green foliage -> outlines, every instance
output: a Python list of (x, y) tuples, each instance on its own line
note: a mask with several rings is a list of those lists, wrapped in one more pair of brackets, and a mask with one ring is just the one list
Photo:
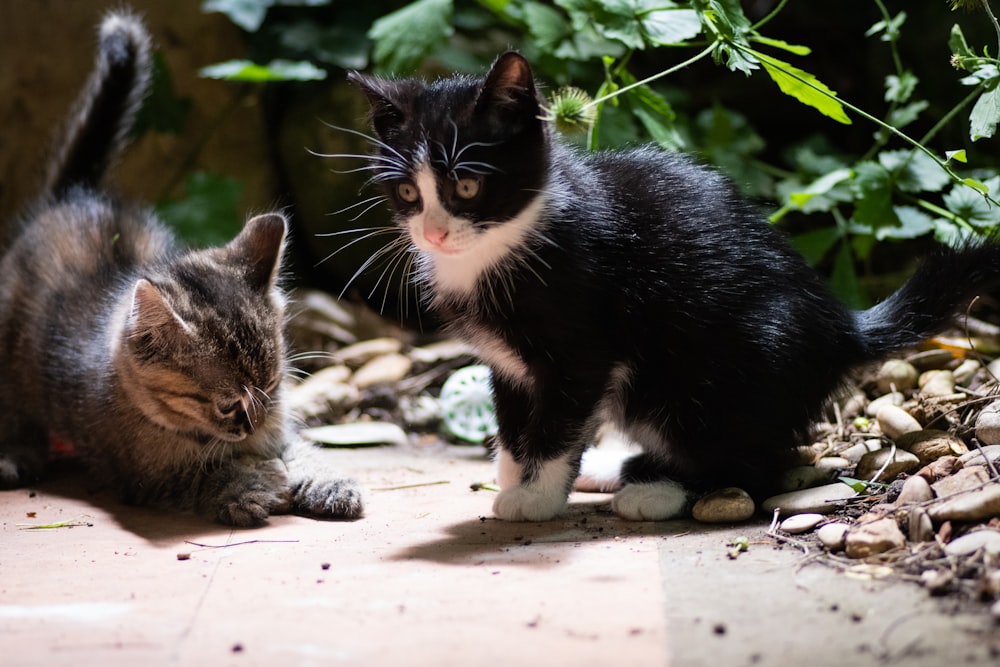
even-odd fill
[(242, 228), (244, 220), (239, 210), (239, 203), (243, 193), (243, 185), (236, 179), (212, 173), (199, 171), (191, 174), (186, 182), (185, 196), (180, 199), (159, 202), (156, 207), (159, 216), (177, 231), (178, 235), (191, 243), (204, 246), (225, 244), (237, 235)]
[[(912, 23), (905, 11), (890, 12), (884, 0), (869, 2), (880, 18), (862, 34), (841, 36), (845, 51), (868, 39), (867, 50), (884, 55), (883, 108), (863, 109), (844, 98), (809, 71), (813, 49), (764, 33), (771, 21), (785, 10), (789, 0), (779, 0), (770, 14), (753, 22), (738, 0), (448, 0), (383, 1), (361, 6), (322, 0), (204, 0), (205, 11), (221, 11), (249, 33), (265, 39), (252, 40), (253, 62), (306, 61), (327, 72), (333, 67), (370, 68), (386, 74), (407, 75), (426, 65), (480, 70), (510, 45), (524, 52), (556, 93), (547, 108), (547, 118), (569, 132), (587, 131), (582, 141), (590, 150), (652, 140), (670, 150), (692, 151), (719, 166), (749, 195), (773, 203), (771, 221), (788, 226), (795, 245), (809, 262), (825, 267), (835, 290), (849, 303), (858, 307), (869, 302), (864, 276), (876, 247), (930, 236), (946, 244), (1000, 227), (1000, 178), (996, 159), (978, 143), (995, 136), (1000, 119), (1000, 61), (979, 45), (972, 47), (959, 25), (941, 31), (939, 43), (925, 47), (951, 51), (958, 81), (970, 90), (962, 100), (926, 99), (918, 68), (904, 62), (899, 47)], [(685, 93), (669, 86), (671, 76), (700, 62), (714, 62), (741, 80), (760, 81), (760, 95), (788, 96), (814, 112), (824, 135), (848, 124), (868, 124), (873, 130), (872, 144), (844, 155), (822, 137), (812, 137), (785, 151), (786, 164), (768, 164), (762, 161), (770, 142), (753, 130), (744, 114), (717, 104), (707, 109), (688, 109)], [(987, 1), (965, 3), (976, 13), (957, 15), (963, 22), (987, 18), (1000, 39), (1000, 27)], [(272, 67), (250, 80), (308, 79), (309, 69)], [(969, 136), (967, 145), (947, 145), (944, 137)], [(816, 5), (815, 12), (842, 11), (839, 5)], [(913, 127), (929, 127), (921, 137), (906, 134)], [(568, 86), (583, 92), (566, 95)]]

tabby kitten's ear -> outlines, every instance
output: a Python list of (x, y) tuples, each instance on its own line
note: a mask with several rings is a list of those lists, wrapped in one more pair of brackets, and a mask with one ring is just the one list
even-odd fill
[(476, 101), (476, 112), (487, 116), (495, 125), (497, 129), (513, 126), (519, 128), (536, 121), (541, 114), (540, 103), (529, 63), (525, 58), (516, 52), (511, 51), (503, 54), (497, 59), (487, 76)]
[(244, 271), (245, 278), (252, 288), (264, 291), (270, 288), (275, 282), (279, 273), (287, 230), (287, 221), (280, 213), (269, 213), (256, 216), (248, 220), (240, 234), (224, 247), (229, 261), (241, 267)]
[(141, 356), (150, 356), (192, 334), (191, 328), (174, 310), (166, 300), (159, 288), (145, 278), (137, 280), (133, 290), (132, 304), (127, 324), (128, 337), (130, 342)]
[(377, 77), (367, 76), (355, 71), (348, 73), (348, 80), (362, 89), (370, 104), (372, 125), (377, 135), (383, 139), (391, 136), (394, 130), (400, 127), (405, 120), (409, 109), (409, 102), (413, 97), (413, 87), (411, 82), (387, 80)]

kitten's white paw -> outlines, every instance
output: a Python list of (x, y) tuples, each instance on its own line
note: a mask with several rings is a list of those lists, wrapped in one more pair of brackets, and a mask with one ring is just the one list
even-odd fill
[(685, 514), (688, 501), (688, 494), (680, 484), (670, 481), (652, 483), (628, 484), (616, 493), (612, 501), (612, 510), (623, 519), (638, 521), (657, 521), (680, 517)]
[(493, 506), (494, 515), (498, 518), (507, 521), (519, 522), (524, 521), (547, 521), (553, 518), (565, 508), (567, 499), (565, 494), (552, 489), (542, 489), (517, 485), (502, 490), (495, 499)]

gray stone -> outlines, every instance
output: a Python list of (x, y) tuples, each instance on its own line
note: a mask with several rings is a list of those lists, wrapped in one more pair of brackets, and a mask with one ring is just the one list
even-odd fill
[(779, 528), (783, 531), (789, 534), (801, 534), (812, 530), (825, 519), (824, 515), (817, 513), (804, 513), (791, 516), (785, 519), (780, 523)]
[(931, 484), (937, 498), (945, 498), (978, 487), (990, 479), (989, 475), (985, 467), (977, 466), (971, 466), (967, 468), (962, 468), (947, 476), (943, 477)]
[(408, 354), (415, 362), (425, 364), (435, 364), (444, 361), (449, 361), (467, 356), (471, 357), (475, 355), (475, 350), (465, 342), (455, 339), (447, 339), (429, 344), (425, 346), (413, 348)]
[(879, 397), (869, 403), (865, 409), (865, 414), (871, 417), (876, 417), (880, 409), (886, 405), (901, 406), (904, 401), (904, 395), (899, 392), (893, 392)]
[(829, 482), (832, 475), (832, 470), (822, 468), (818, 466), (798, 466), (789, 469), (782, 474), (779, 487), (783, 491), (794, 491), (809, 488), (825, 482)]
[(354, 446), (393, 445), (401, 445), (409, 442), (406, 433), (397, 425), (385, 422), (358, 422), (340, 425), (328, 425), (305, 429), (301, 433), (302, 437), (310, 441), (319, 443), (323, 445), (350, 447)]
[(739, 488), (729, 487), (708, 494), (697, 501), (692, 509), (692, 515), (695, 520), (705, 523), (732, 523), (744, 521), (752, 517), (755, 511), (755, 504), (747, 492)]
[(982, 366), (978, 360), (972, 359), (966, 359), (952, 372), (956, 383), (963, 384), (972, 378), (975, 374)]
[(430, 396), (421, 395), (419, 396), (404, 396), (400, 398), (399, 405), (403, 420), (409, 427), (424, 428), (432, 427), (442, 420), (442, 411), (439, 401)]
[(918, 372), (915, 367), (907, 361), (900, 359), (889, 359), (884, 362), (876, 374), (876, 384), (880, 394), (887, 394), (893, 391), (903, 391), (917, 387)]
[(287, 392), (287, 407), (295, 414), (303, 418), (321, 417), (326, 416), (335, 418), (347, 412), (358, 404), (360, 397), (358, 388), (344, 383), (351, 371), (344, 366), (332, 366), (314, 373), (299, 384), (291, 386)]
[(351, 379), (351, 383), (360, 389), (382, 384), (394, 384), (406, 377), (412, 367), (413, 363), (409, 357), (398, 353), (390, 353), (372, 359), (356, 370)]
[(894, 440), (904, 434), (921, 430), (921, 425), (916, 419), (900, 407), (891, 404), (882, 406), (879, 410), (876, 416), (879, 426), (883, 434)]
[(879, 450), (882, 446), (881, 440), (876, 439), (869, 439), (853, 445), (841, 451), (839, 455), (853, 464), (856, 464), (863, 456), (869, 452)]
[(850, 527), (848, 524), (837, 522), (832, 522), (819, 527), (816, 532), (816, 536), (826, 549), (832, 552), (842, 551), (845, 547), (846, 535)]
[(960, 456), (959, 461), (965, 466), (969, 466), (986, 465), (986, 459), (989, 459), (995, 466), (1000, 465), (1000, 444), (995, 445), (988, 445), (981, 448), (982, 452), (978, 449), (974, 448), (967, 453)]
[(1000, 516), (1000, 482), (995, 482), (973, 492), (957, 494), (949, 498), (945, 499), (927, 508), (933, 520), (940, 522), (949, 520), (962, 521), (978, 521)]
[(922, 466), (945, 456), (960, 456), (968, 452), (968, 448), (961, 439), (945, 431), (929, 429), (904, 434), (895, 440), (897, 446), (916, 455)]
[(850, 460), (839, 456), (829, 456), (818, 459), (814, 466), (817, 470), (822, 472), (824, 476), (828, 478), (832, 472), (840, 471), (849, 468), (853, 465)]
[(359, 368), (373, 359), (380, 356), (398, 353), (402, 350), (403, 344), (398, 338), (390, 337), (382, 337), (362, 341), (345, 347), (336, 352), (335, 356), (338, 361), (353, 368)]
[(930, 370), (921, 374), (918, 380), (921, 395), (927, 397), (934, 397), (949, 396), (955, 392), (955, 379), (953, 373), (949, 370)]
[(858, 463), (855, 470), (855, 477), (863, 480), (888, 482), (896, 478), (899, 474), (912, 472), (920, 468), (920, 460), (913, 454), (899, 448), (886, 448), (866, 454)]
[(921, 542), (932, 541), (935, 536), (933, 522), (928, 513), (923, 507), (915, 506), (910, 508), (907, 514), (908, 534), (909, 540), (913, 542)]
[(977, 418), (975, 428), (976, 436), (982, 445), (996, 445), (1000, 444), (1000, 404), (994, 402), (982, 410)]
[(984, 529), (966, 534), (953, 540), (945, 546), (945, 553), (951, 556), (965, 556), (970, 555), (982, 549), (988, 554), (992, 556), (1000, 555), (1000, 531), (989, 529)]
[(886, 517), (869, 521), (857, 523), (849, 529), (845, 541), (845, 551), (847, 556), (851, 558), (863, 558), (905, 546), (905, 538), (893, 518)]
[(766, 499), (762, 505), (763, 510), (769, 514), (780, 508), (780, 516), (790, 516), (795, 514), (810, 513), (827, 514), (835, 510), (840, 502), (858, 495), (856, 491), (846, 484), (838, 482), (817, 487), (780, 494)]
[(901, 491), (895, 502), (898, 505), (909, 503), (918, 503), (933, 499), (934, 495), (929, 483), (923, 478), (919, 476), (913, 476), (906, 479), (904, 483)]

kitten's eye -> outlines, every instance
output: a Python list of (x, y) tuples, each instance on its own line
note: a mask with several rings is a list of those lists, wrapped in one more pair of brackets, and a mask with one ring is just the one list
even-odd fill
[(241, 407), (241, 401), (237, 401), (229, 404), (218, 405), (217, 408), (219, 412), (222, 417), (230, 417), (234, 415)]
[(409, 182), (402, 182), (397, 185), (397, 195), (404, 201), (410, 203), (416, 202), (419, 198), (419, 194), (415, 185)]
[(469, 200), (475, 198), (478, 194), (480, 190), (480, 180), (473, 178), (462, 178), (457, 181), (455, 187), (455, 193), (458, 198)]

